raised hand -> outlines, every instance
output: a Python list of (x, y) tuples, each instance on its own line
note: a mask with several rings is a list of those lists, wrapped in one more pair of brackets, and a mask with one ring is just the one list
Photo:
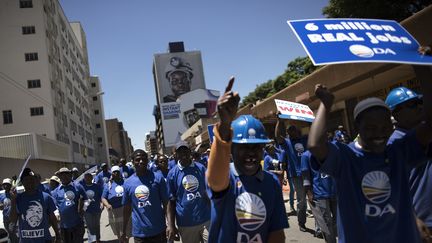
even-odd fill
[(219, 98), (218, 103), (218, 112), (220, 119), (219, 133), (220, 133), (222, 139), (226, 141), (230, 140), (231, 131), (230, 129), (231, 123), (236, 116), (238, 106), (240, 99), (239, 93), (231, 91), (232, 87), (234, 83), (234, 77), (231, 77), (223, 95)]
[(333, 103), (335, 97), (334, 96), (328, 89), (325, 85), (319, 84), (318, 83), (315, 87), (315, 94), (319, 100), (320, 99), (326, 108), (326, 109), (330, 109)]

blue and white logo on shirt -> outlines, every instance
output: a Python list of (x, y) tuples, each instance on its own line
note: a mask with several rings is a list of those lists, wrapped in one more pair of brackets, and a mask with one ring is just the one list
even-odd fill
[(103, 179), (102, 179), (104, 183), (108, 183), (109, 179), (108, 177), (103, 177)]
[(43, 217), (43, 208), (40, 202), (36, 201), (30, 201), (29, 204), (29, 206), (25, 214), (25, 215), (26, 216), (22, 215), (24, 221), (25, 220), (28, 224), (29, 226), (33, 227), (33, 228), (38, 226), (42, 223)]
[(9, 198), (5, 198), (3, 201), (3, 204), (5, 208), (6, 208), (10, 207), (11, 203), (11, 200)]
[(378, 204), (387, 201), (391, 195), (391, 187), (389, 179), (386, 173), (382, 171), (371, 171), (364, 176), (362, 180), (362, 190), (364, 195), (370, 202)]
[(123, 195), (124, 190), (123, 186), (117, 185), (119, 186), (116, 186), (114, 190), (115, 190), (116, 196), (117, 197), (122, 197)]
[(135, 190), (135, 194), (136, 198), (140, 201), (145, 201), (149, 198), (150, 192), (148, 187), (144, 185), (139, 185)]
[(67, 206), (73, 205), (74, 203), (75, 195), (73, 191), (66, 191), (64, 195), (66, 201), (65, 204)]
[(244, 230), (251, 231), (258, 229), (265, 222), (266, 218), (266, 209), (264, 204), (261, 198), (254, 194), (246, 192), (244, 192), (237, 197), (236, 200), (235, 210), (237, 219), (239, 224)]
[(182, 184), (186, 191), (190, 192), (194, 192), (198, 190), (199, 186), (199, 184), (198, 180), (195, 176), (191, 175), (186, 175), (182, 180)]
[(94, 198), (95, 192), (92, 190), (88, 190), (87, 189), (86, 194), (89, 200), (93, 200)]

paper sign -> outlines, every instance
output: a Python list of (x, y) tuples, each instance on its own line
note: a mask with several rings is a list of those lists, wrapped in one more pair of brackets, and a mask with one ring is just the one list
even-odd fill
[(281, 113), (278, 117), (285, 119), (297, 120), (309, 122), (314, 122), (312, 121), (316, 118), (315, 117), (311, 109), (306, 105), (298, 103), (283, 100), (275, 99), (275, 103), (278, 111)]
[(312, 19), (308, 20), (298, 20), (288, 21), (288, 24), (292, 29), (311, 59), (314, 65), (319, 65), (343, 63), (374, 62), (432, 65), (432, 56), (423, 56), (418, 53), (419, 44), (398, 22), (389, 20), (355, 19)]

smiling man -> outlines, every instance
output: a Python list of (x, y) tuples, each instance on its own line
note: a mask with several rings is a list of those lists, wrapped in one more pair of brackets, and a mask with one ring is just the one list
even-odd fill
[[(238, 93), (231, 91), (234, 79), (232, 77), (224, 94), (218, 101), (218, 112), (221, 120), (214, 128), (215, 139), (212, 145), (206, 177), (208, 186), (208, 193), (211, 200), (211, 221), (209, 237), (209, 242), (270, 242), (275, 243), (284, 242), (285, 237), (283, 229), (288, 227), (288, 223), (280, 185), (276, 176), (262, 170), (260, 164), (263, 157), (263, 149), (266, 143), (270, 142), (265, 133), (264, 127), (260, 121), (250, 115), (243, 115), (234, 120), (240, 98)], [(230, 163), (231, 154), (234, 162)]]

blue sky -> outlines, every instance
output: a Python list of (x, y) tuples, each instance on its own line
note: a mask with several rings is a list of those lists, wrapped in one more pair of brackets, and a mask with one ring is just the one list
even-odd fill
[(131, 137), (134, 148), (144, 148), (144, 133), (155, 129), (155, 122), (152, 111), (156, 101), (152, 70), (153, 54), (166, 52), (169, 42), (184, 41), (186, 51), (201, 50), (207, 89), (223, 90), (230, 76), (236, 76), (236, 81), (233, 89), (239, 92), (244, 97), (258, 85), (283, 73), (288, 62), (299, 56), (306, 56), (305, 52), (286, 23), (287, 20), (314, 18), (322, 18), (322, 8), (328, 4), (328, 0), (315, 0), (311, 1), (297, 0), (221, 0), (215, 1), (193, 0), (159, 0), (155, 1), (139, 0), (118, 1), (110, 0), (59, 0), (69, 21), (80, 21), (86, 33), (91, 75), (98, 75), (101, 80), (104, 94), (105, 118), (119, 118)]

